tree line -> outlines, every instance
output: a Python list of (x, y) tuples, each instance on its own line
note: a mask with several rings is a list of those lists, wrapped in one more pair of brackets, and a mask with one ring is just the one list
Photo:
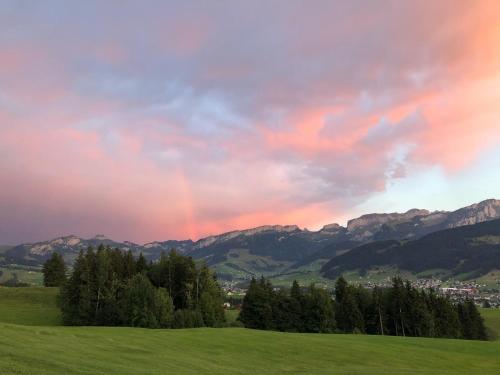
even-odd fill
[(334, 295), (313, 285), (305, 290), (301, 289), (295, 280), (290, 290), (276, 290), (269, 281), (262, 278), (258, 281), (253, 278), (243, 302), (239, 320), (248, 328), (294, 332), (353, 333), (381, 335), (453, 338), (487, 340), (487, 335), (483, 320), (474, 303), (469, 300), (454, 304), (448, 297), (440, 295), (432, 290), (420, 290), (413, 287), (409, 281), (404, 282), (399, 276), (394, 278), (391, 287), (367, 289), (361, 286), (350, 285), (341, 276), (336, 282)]
[(74, 263), (72, 271), (67, 278), (61, 275), (65, 275), (65, 266), (61, 256), (56, 253), (44, 265), (44, 285), (49, 286), (60, 286), (59, 304), (62, 312), (62, 317), (64, 325), (132, 326), (154, 328), (186, 328), (208, 326), (213, 327), (222, 326), (225, 322), (223, 303), (223, 294), (214, 274), (205, 264), (196, 264), (192, 258), (184, 256), (174, 251), (162, 255), (157, 263), (147, 262), (141, 253), (136, 259), (130, 251), (126, 252), (101, 245), (95, 251), (91, 246), (85, 251), (80, 251)]

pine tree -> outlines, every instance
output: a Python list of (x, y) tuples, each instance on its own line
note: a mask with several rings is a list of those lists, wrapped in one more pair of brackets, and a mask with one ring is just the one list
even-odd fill
[(416, 289), (412, 287), (409, 281), (405, 282), (406, 296), (404, 304), (405, 317), (405, 331), (407, 335), (419, 337), (423, 336), (430, 337), (434, 336), (434, 323), (432, 314), (429, 310), (424, 297)]
[(375, 287), (372, 292), (371, 300), (370, 304), (368, 308), (366, 324), (366, 329), (367, 333), (372, 334), (376, 334), (383, 335), (387, 333), (386, 324), (386, 313), (385, 298), (383, 290), (379, 287)]
[(313, 283), (309, 288), (308, 292), (304, 297), (305, 302), (304, 305), (304, 332), (323, 333), (329, 333), (334, 331), (336, 327), (335, 315), (331, 297), (327, 291), (316, 288)]
[(192, 293), (195, 307), (202, 315), (204, 325), (212, 327), (221, 326), (225, 321), (225, 315), (223, 307), (223, 293), (216, 280), (215, 276), (204, 262), (196, 273), (196, 279), (193, 292)]
[(145, 257), (144, 257), (142, 252), (140, 253), (135, 265), (135, 271), (138, 273), (146, 272), (148, 270), (148, 266)]
[(93, 272), (95, 273), (95, 291), (96, 295), (95, 300), (95, 322), (99, 325), (105, 324), (107, 319), (106, 315), (102, 313), (106, 304), (106, 299), (109, 298), (110, 274), (111, 269), (109, 257), (102, 243), (98, 248), (95, 257), (95, 268)]
[(238, 319), (248, 328), (261, 329), (272, 329), (273, 325), (272, 303), (273, 297), (272, 287), (269, 291), (269, 284), (262, 278), (258, 283), (253, 277), (243, 301), (242, 308)]
[(304, 330), (303, 323), (303, 314), (304, 316), (303, 305), (304, 299), (303, 294), (297, 281), (294, 279), (290, 293), (290, 300), (288, 308), (289, 314), (290, 324), (293, 328), (293, 331), (301, 332)]
[(486, 328), (485, 328), (483, 319), (472, 300), (468, 299), (466, 301), (458, 305), (458, 312), (460, 321), (462, 328), (462, 334), (463, 338), (471, 340), (486, 340), (487, 338)]
[(295, 299), (288, 295), (283, 291), (279, 291), (274, 294), (271, 309), (272, 307), (272, 316), (273, 322), (272, 324), (273, 328), (279, 331), (298, 332), (302, 330), (302, 326), (300, 311), (300, 307)]
[(448, 297), (438, 296), (432, 289), (428, 293), (422, 292), (433, 318), (434, 330), (432, 337), (455, 338), (459, 338), (461, 335), (461, 328), (459, 320), (457, 306), (453, 305), (453, 304)]
[(341, 275), (335, 285), (335, 314), (337, 326), (341, 331), (350, 333), (355, 332), (364, 332), (364, 319), (356, 300), (355, 296), (354, 289), (348, 285), (345, 279)]
[(60, 287), (65, 283), (66, 279), (66, 273), (67, 271), (65, 263), (62, 256), (58, 252), (53, 252), (51, 258), (45, 262), (42, 269), (44, 286), (49, 287)]
[(406, 336), (405, 325), (405, 305), (406, 291), (402, 279), (399, 277), (394, 277), (389, 293), (389, 318), (391, 330), (391, 334), (398, 336)]
[(69, 279), (61, 288), (59, 302), (61, 309), (63, 325), (83, 325), (88, 324), (89, 319), (85, 312), (81, 310), (81, 305), (80, 301), (83, 297), (83, 290), (82, 286), (84, 281), (83, 277), (85, 265), (85, 256), (83, 251), (81, 250), (74, 263), (73, 267), (73, 271)]
[(299, 301), (300, 301), (302, 297), (302, 293), (299, 285), (297, 281), (295, 280), (293, 280), (292, 286), (290, 292), (291, 297)]
[(134, 259), (133, 255), (131, 251), (127, 251), (125, 254), (124, 265), (124, 270), (125, 278), (129, 279), (133, 277), (136, 273), (136, 263)]

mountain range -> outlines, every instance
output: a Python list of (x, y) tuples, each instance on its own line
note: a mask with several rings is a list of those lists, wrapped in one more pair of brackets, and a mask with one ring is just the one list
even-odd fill
[(434, 232), (414, 240), (387, 240), (371, 242), (357, 247), (328, 261), (322, 268), (322, 272), (326, 277), (334, 279), (343, 273), (355, 270), (360, 274), (364, 274), (369, 271), (388, 266), (398, 270), (410, 271), (415, 274), (425, 273), (445, 279), (452, 277), (463, 279), (470, 279), (482, 276), (492, 271), (500, 271), (500, 218), (471, 225), (467, 225)]
[[(310, 231), (294, 225), (284, 226), (280, 225), (266, 226), (214, 235), (194, 241), (190, 240), (153, 242), (141, 245), (131, 242), (117, 242), (100, 235), (90, 239), (83, 239), (72, 235), (43, 242), (18, 245), (0, 252), (0, 264), (12, 264), (36, 266), (41, 264), (55, 251), (61, 253), (70, 264), (81, 249), (85, 249), (90, 245), (95, 247), (101, 243), (138, 254), (142, 252), (149, 260), (157, 260), (161, 253), (173, 248), (196, 259), (203, 259), (216, 270), (221, 279), (243, 280), (255, 275), (264, 275), (268, 277), (283, 275), (311, 274), (320, 276), (320, 271), (326, 276), (334, 277), (341, 270), (361, 269), (366, 270), (369, 265), (365, 259), (370, 259), (378, 265), (385, 264), (399, 266), (407, 266), (404, 262), (392, 262), (388, 254), (411, 254), (415, 246), (407, 243), (424, 244), (429, 234), (463, 226), (469, 226), (500, 218), (500, 200), (491, 199), (453, 211), (430, 211), (418, 209), (413, 209), (403, 213), (368, 214), (348, 221), (346, 227), (336, 224), (330, 224), (317, 231)], [(500, 221), (494, 221), (493, 227), (500, 226)], [(386, 256), (377, 256), (381, 251), (387, 252)]]

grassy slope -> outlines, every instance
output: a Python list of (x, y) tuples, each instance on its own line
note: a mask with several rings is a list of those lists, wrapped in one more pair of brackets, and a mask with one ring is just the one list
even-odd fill
[(485, 321), (485, 323), (489, 331), (494, 335), (496, 340), (500, 340), (500, 309), (481, 309), (481, 314), (483, 317)]
[(43, 275), (41, 271), (34, 269), (29, 269), (28, 267), (18, 266), (15, 267), (12, 266), (0, 267), (1, 274), (0, 277), (0, 282), (5, 282), (13, 278), (16, 274), (19, 282), (27, 283), (34, 286), (41, 286), (43, 283)]
[[(472, 342), (468, 341), (347, 335), (291, 334), (231, 328), (223, 329), (159, 330), (124, 328), (29, 326), (20, 324), (44, 324), (39, 315), (53, 316), (46, 324), (57, 324), (57, 309), (54, 304), (56, 290), (52, 289), (12, 289), (0, 288), (0, 322), (8, 321), (15, 324), (0, 323), (0, 373), (5, 374), (188, 374), (427, 374), (500, 374), (500, 342)], [(500, 310), (491, 310), (484, 313), (490, 326), (500, 330)]]
[(60, 325), (60, 312), (56, 305), (57, 288), (14, 288), (0, 287), (0, 322), (27, 325), (51, 326)]

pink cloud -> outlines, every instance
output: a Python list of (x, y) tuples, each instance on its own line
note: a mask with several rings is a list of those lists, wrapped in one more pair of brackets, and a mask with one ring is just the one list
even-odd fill
[(500, 144), (500, 49), (499, 4), (481, 0), (472, 5), (446, 1), (437, 3), (407, 3), (395, 2), (366, 4), (321, 2), (315, 7), (298, 3), (273, 3), (266, 12), (253, 3), (200, 6), (181, 4), (155, 8), (132, 5), (83, 4), (77, 9), (19, 9), (13, 5), (0, 18), (0, 98), (0, 207), (4, 213), (0, 223), (0, 242), (17, 242), (72, 233), (90, 235), (101, 232), (119, 239), (146, 241), (155, 239), (197, 237), (237, 228), (279, 223), (314, 227), (349, 216), (350, 207), (385, 189), (391, 179), (404, 178), (413, 165), (425, 168), (440, 166), (450, 175), (471, 167), (479, 154)]

